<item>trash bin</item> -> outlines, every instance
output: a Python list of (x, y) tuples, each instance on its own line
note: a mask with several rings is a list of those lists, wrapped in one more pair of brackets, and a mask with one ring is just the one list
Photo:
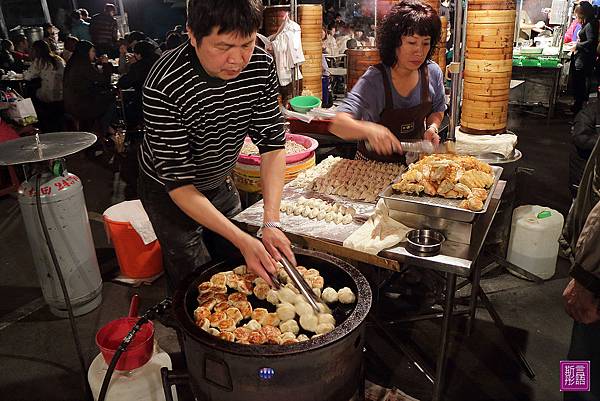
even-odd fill
[(113, 244), (121, 271), (124, 276), (131, 278), (147, 278), (155, 276), (162, 271), (162, 255), (160, 246), (145, 210), (139, 200), (121, 202), (112, 206), (105, 211), (103, 216), (108, 237)]

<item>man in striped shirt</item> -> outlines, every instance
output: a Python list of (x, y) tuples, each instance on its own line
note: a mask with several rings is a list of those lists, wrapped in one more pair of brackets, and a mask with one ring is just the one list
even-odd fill
[[(283, 254), (295, 263), (289, 241), (279, 229), (279, 207), (284, 181), (285, 159), (283, 120), (277, 104), (278, 84), (272, 57), (253, 45), (262, 19), (262, 4), (260, 0), (188, 0), (188, 23), (189, 41), (164, 55), (153, 67), (143, 88), (143, 101), (146, 132), (140, 155), (140, 197), (156, 232), (163, 251), (169, 287), (172, 291), (186, 274), (214, 258), (231, 255), (231, 243), (242, 253), (248, 267), (270, 283), (267, 271), (275, 272), (275, 262)], [(264, 201), (263, 243), (237, 228), (229, 219), (241, 210), (239, 195), (229, 177), (238, 157), (246, 135), (250, 136), (261, 152), (261, 176)]]

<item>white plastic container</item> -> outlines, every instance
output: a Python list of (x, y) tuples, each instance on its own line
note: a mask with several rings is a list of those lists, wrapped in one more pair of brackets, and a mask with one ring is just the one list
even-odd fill
[[(160, 371), (161, 367), (172, 368), (171, 360), (168, 354), (155, 346), (155, 352), (150, 360), (144, 365), (131, 371), (114, 371), (108, 389), (106, 396), (105, 401), (164, 401), (165, 399)], [(93, 394), (94, 400), (97, 400), (101, 389), (103, 380), (108, 368), (103, 358), (102, 354), (98, 354), (88, 369), (88, 380)], [(177, 395), (174, 387), (172, 387), (173, 400), (177, 401)]]
[[(557, 211), (549, 208), (536, 205), (526, 205), (516, 208), (513, 213), (507, 260), (525, 270), (538, 276), (543, 279), (550, 279), (555, 273), (559, 245), (558, 241), (564, 222), (563, 216)], [(519, 274), (509, 268), (510, 272), (521, 278), (527, 278)]]

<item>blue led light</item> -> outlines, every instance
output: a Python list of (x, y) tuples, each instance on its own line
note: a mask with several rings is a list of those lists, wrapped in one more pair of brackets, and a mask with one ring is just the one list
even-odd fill
[(258, 374), (259, 372), (259, 378), (262, 380), (268, 380), (272, 379), (275, 373), (274, 369), (270, 368), (260, 368)]

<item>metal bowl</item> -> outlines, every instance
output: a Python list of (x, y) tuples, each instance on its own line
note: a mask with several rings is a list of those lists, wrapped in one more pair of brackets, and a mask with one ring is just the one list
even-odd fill
[(429, 229), (417, 229), (409, 231), (406, 235), (407, 242), (408, 244), (407, 249), (409, 252), (417, 254), (421, 256), (434, 256), (440, 252), (441, 246), (445, 239), (444, 235), (440, 231)]

